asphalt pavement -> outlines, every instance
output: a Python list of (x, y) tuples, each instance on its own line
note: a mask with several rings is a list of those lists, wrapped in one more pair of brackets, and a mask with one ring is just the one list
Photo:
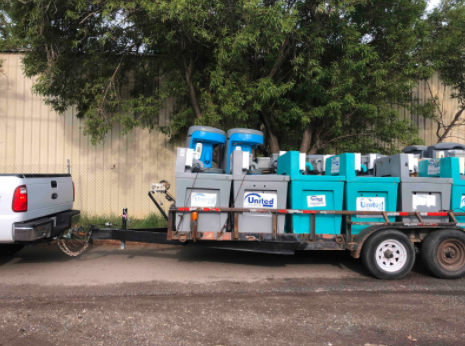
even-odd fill
[(72, 258), (60, 252), (56, 245), (28, 247), (12, 257), (0, 257), (0, 345), (69, 345), (316, 345), (465, 345), (465, 279), (449, 281), (432, 278), (418, 262), (410, 275), (400, 281), (383, 281), (370, 277), (359, 260), (351, 258), (348, 252), (315, 251), (285, 256), (189, 247), (142, 245), (128, 245), (125, 251), (113, 245), (95, 245), (78, 258)]

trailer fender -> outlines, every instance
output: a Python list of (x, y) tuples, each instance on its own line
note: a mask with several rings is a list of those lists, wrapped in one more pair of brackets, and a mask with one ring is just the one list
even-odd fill
[(370, 226), (366, 228), (356, 235), (353, 241), (354, 245), (355, 245), (353, 249), (350, 253), (352, 257), (356, 258), (360, 258), (361, 250), (365, 241), (373, 234), (380, 231), (388, 229), (396, 229), (391, 226), (385, 226), (373, 225), (375, 226)]

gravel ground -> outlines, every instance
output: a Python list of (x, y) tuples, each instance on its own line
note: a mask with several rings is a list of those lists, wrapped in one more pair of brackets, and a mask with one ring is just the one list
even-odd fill
[(311, 252), (294, 256), (278, 256), (187, 247), (129, 245), (124, 252), (113, 246), (95, 246), (78, 258), (68, 258), (53, 245), (28, 248), (11, 257), (0, 258), (0, 345), (256, 345), (465, 345), (465, 280), (446, 281), (430, 277), (418, 262), (409, 277), (399, 281), (382, 281), (369, 277), (358, 260), (352, 258), (345, 252)]

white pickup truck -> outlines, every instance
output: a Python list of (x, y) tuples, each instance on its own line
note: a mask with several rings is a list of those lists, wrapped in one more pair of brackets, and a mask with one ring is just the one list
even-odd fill
[(53, 174), (49, 175), (33, 174), (0, 174), (0, 255), (10, 255), (20, 250), (27, 244), (49, 241), (69, 229), (79, 221), (80, 212), (72, 209), (75, 196), (74, 184), (70, 175), (64, 174)]

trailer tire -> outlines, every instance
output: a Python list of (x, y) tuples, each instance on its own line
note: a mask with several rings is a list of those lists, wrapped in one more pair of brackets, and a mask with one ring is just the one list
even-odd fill
[(406, 276), (411, 270), (415, 261), (415, 250), (413, 244), (405, 234), (397, 230), (390, 229), (377, 232), (370, 236), (362, 248), (362, 261), (366, 269), (376, 278), (389, 280), (400, 279)]
[(1, 244), (0, 247), (0, 256), (11, 256), (18, 252), (24, 248), (24, 245), (20, 244)]
[(422, 260), (428, 270), (434, 275), (443, 279), (459, 279), (465, 275), (465, 234), (463, 231), (455, 230), (437, 230), (428, 235), (423, 242), (422, 247)]

